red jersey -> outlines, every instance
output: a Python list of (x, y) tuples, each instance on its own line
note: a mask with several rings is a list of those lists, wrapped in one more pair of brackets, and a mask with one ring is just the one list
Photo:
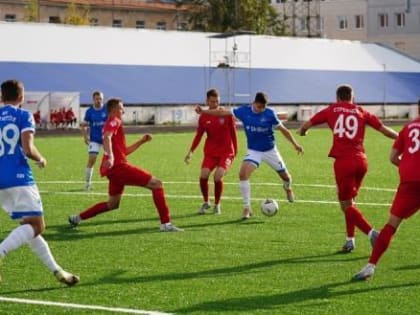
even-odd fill
[(204, 133), (207, 135), (204, 147), (204, 154), (207, 156), (217, 156), (236, 155), (237, 151), (237, 143), (235, 123), (233, 116), (224, 116), (220, 117), (207, 114), (202, 114), (199, 118), (196, 134), (193, 140), (190, 150), (193, 152), (197, 147)]
[(400, 181), (403, 182), (416, 181), (420, 182), (420, 118), (418, 118), (413, 121), (405, 125), (404, 127), (400, 132), (397, 138), (394, 143), (393, 148), (399, 151), (402, 155), (401, 160), (399, 165)]
[[(104, 134), (108, 132), (112, 133), (111, 139), (113, 156), (114, 156), (114, 162), (113, 167), (118, 165), (127, 163), (126, 152), (126, 144), (125, 135), (121, 119), (114, 117), (108, 117), (103, 127), (102, 133)], [(102, 167), (103, 163), (109, 158), (105, 153), (103, 156), (100, 172), (102, 176), (106, 175), (108, 170)]]
[(333, 143), (329, 153), (329, 156), (334, 158), (353, 157), (359, 156), (365, 158), (365, 152), (363, 144), (365, 132), (365, 126), (369, 125), (377, 130), (383, 126), (382, 122), (374, 115), (368, 112), (356, 104), (352, 104), (344, 102), (330, 104), (327, 108), (326, 108), (314, 115), (310, 120), (313, 125), (327, 123), (333, 134)]

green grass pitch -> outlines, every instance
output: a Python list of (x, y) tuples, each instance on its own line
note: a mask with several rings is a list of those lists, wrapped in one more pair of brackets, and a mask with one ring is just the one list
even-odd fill
[[(277, 175), (264, 164), (251, 178), (254, 215), (247, 223), (239, 220), (242, 212), (237, 173), (245, 150), (244, 132), (239, 131), (240, 151), (225, 181), (221, 215), (196, 215), (197, 210), (201, 203), (198, 182), (202, 146), (197, 150), (190, 165), (185, 165), (183, 159), (194, 133), (155, 134), (152, 140), (130, 156), (130, 161), (148, 170), (163, 180), (174, 223), (185, 229), (185, 233), (162, 233), (158, 231), (159, 224), (149, 191), (142, 188), (127, 187), (119, 210), (113, 211), (84, 222), (76, 229), (69, 229), (66, 217), (107, 198), (107, 182), (99, 177), (96, 164), (93, 190), (89, 193), (84, 192), (84, 171), (87, 153), (81, 137), (38, 137), (35, 142), (49, 163), (45, 170), (34, 170), (44, 205), (47, 229), (44, 234), (58, 262), (66, 269), (80, 275), (81, 283), (73, 288), (62, 287), (26, 247), (11, 253), (1, 266), (3, 281), (0, 286), (0, 297), (47, 301), (182, 314), (413, 314), (419, 312), (420, 294), (419, 215), (415, 216), (402, 225), (389, 249), (378, 266), (374, 278), (367, 282), (351, 283), (351, 277), (366, 263), (371, 250), (367, 237), (358, 231), (355, 252), (345, 255), (335, 254), (345, 240), (344, 219), (337, 203), (332, 170), (332, 160), (326, 157), (332, 140), (328, 129), (312, 129), (307, 137), (295, 137), (305, 148), (304, 156), (298, 156), (283, 137), (277, 132), (277, 143), (293, 177), (296, 200), (294, 204), (287, 203)], [(357, 200), (362, 211), (376, 228), (380, 229), (388, 218), (388, 212), (398, 180), (397, 170), (388, 160), (392, 141), (369, 129), (366, 136), (366, 147), (369, 160), (369, 171)], [(53, 306), (0, 302), (0, 314), (119, 314), (113, 312)], [(275, 217), (264, 217), (258, 209), (263, 198), (276, 198), (281, 209)], [(15, 225), (2, 211), (0, 229), (1, 237), (5, 237)], [(135, 139), (136, 135), (128, 135), (128, 145)]]

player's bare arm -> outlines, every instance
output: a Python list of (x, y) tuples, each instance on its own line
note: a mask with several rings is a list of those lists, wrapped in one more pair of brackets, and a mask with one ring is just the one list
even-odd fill
[(43, 157), (34, 144), (34, 135), (32, 131), (26, 131), (22, 133), (22, 147), (24, 152), (27, 157), (35, 161), (37, 165), (41, 168), (46, 167), (47, 163), (46, 159)]
[(126, 148), (126, 154), (128, 155), (132, 153), (137, 150), (140, 146), (152, 140), (152, 136), (149, 134), (145, 134), (137, 141), (131, 145)]
[(308, 129), (312, 126), (312, 125), (311, 121), (306, 121), (300, 128), (298, 131), (298, 134), (301, 136), (306, 136), (307, 134)]
[(215, 116), (228, 116), (232, 115), (232, 112), (230, 110), (219, 108), (215, 110), (211, 110), (207, 109), (208, 110), (203, 109), (200, 105), (197, 105), (195, 108), (195, 112), (198, 114), (209, 114)]
[(384, 125), (379, 129), (379, 133), (380, 132), (387, 137), (392, 139), (396, 139), (398, 137), (398, 133), (392, 129)]
[(111, 168), (113, 166), (114, 162), (114, 158), (112, 150), (112, 132), (105, 132), (103, 136), (103, 143), (104, 155), (108, 156), (107, 157), (107, 160), (105, 160), (103, 165), (107, 168)]
[(279, 125), (278, 128), (280, 131), (284, 136), (294, 147), (298, 154), (303, 154), (304, 152), (304, 150), (302, 146), (296, 142), (296, 141), (289, 130), (285, 127), (281, 125)]
[(88, 124), (86, 122), (82, 122), (80, 125), (82, 136), (83, 134), (84, 141), (87, 146), (89, 143), (88, 128)]
[(394, 148), (392, 148), (391, 151), (390, 155), (390, 159), (391, 163), (398, 167), (400, 163), (401, 157), (401, 152)]

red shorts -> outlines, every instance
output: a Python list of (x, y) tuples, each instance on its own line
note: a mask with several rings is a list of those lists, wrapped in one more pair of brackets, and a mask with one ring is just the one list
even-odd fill
[(336, 182), (338, 193), (338, 197), (340, 201), (354, 199), (357, 195), (360, 187), (362, 183), (364, 177), (367, 171), (367, 160), (363, 158), (357, 158), (355, 157), (350, 159), (336, 159), (334, 163), (334, 169)]
[(404, 219), (408, 218), (417, 212), (420, 208), (420, 182), (406, 182), (404, 183), (400, 183), (391, 208), (390, 213), (398, 217)]
[(205, 156), (202, 162), (201, 168), (206, 168), (211, 170), (209, 171), (211, 171), (217, 167), (221, 167), (227, 171), (230, 167), (233, 161), (234, 157), (234, 155), (230, 154), (228, 155), (218, 157), (212, 156)]
[(123, 193), (125, 185), (134, 186), (139, 186), (143, 187), (147, 185), (152, 178), (152, 175), (148, 172), (144, 170), (129, 164), (122, 164), (114, 167), (108, 171), (106, 176), (109, 180), (108, 191), (109, 195), (112, 196), (119, 195)]

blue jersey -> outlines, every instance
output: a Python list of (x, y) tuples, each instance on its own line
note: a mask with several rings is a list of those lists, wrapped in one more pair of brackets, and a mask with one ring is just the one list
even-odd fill
[(32, 172), (25, 154), (22, 147), (21, 140), (21, 134), (26, 131), (35, 132), (35, 126), (33, 116), (29, 111), (10, 105), (0, 106), (0, 189), (2, 189), (19, 186), (26, 186), (35, 184)]
[(89, 137), (90, 141), (102, 144), (102, 129), (107, 118), (107, 111), (106, 106), (103, 106), (99, 109), (97, 109), (92, 106), (85, 113), (84, 121), (89, 124), (90, 132), (90, 133)]
[(232, 112), (235, 117), (242, 122), (246, 135), (248, 149), (263, 152), (273, 149), (275, 145), (274, 128), (282, 124), (273, 110), (267, 107), (263, 112), (257, 113), (253, 112), (252, 105), (247, 105), (232, 109)]

